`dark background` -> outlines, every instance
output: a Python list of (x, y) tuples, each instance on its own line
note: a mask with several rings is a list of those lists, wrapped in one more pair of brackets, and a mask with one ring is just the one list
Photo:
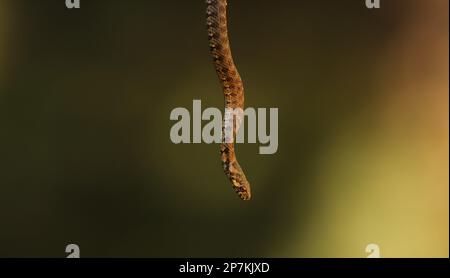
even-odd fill
[(448, 0), (384, 0), (380, 10), (368, 10), (363, 0), (229, 1), (230, 36), (235, 59), (245, 83), (247, 107), (279, 107), (279, 147), (276, 155), (258, 155), (258, 144), (238, 145), (238, 156), (253, 187), (254, 200), (244, 203), (236, 197), (222, 171), (217, 145), (195, 144), (175, 145), (170, 140), (170, 111), (178, 106), (192, 109), (192, 99), (201, 99), (204, 107), (223, 107), (223, 96), (208, 52), (204, 1), (81, 0), (81, 10), (66, 10), (64, 0), (0, 0), (0, 257), (65, 257), (65, 245), (77, 243), (84, 257), (364, 257), (366, 244), (377, 243), (384, 257), (448, 257)]

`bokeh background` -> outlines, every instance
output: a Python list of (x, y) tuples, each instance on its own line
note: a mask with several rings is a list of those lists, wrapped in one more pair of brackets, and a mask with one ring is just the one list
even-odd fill
[(245, 83), (247, 107), (279, 107), (279, 149), (275, 155), (258, 155), (258, 144), (238, 145), (238, 156), (253, 186), (254, 200), (244, 203), (236, 197), (222, 172), (217, 145), (195, 144), (175, 145), (171, 143), (169, 114), (174, 107), (192, 107), (192, 99), (201, 99), (204, 107), (223, 107), (223, 97), (210, 59), (205, 28), (205, 1), (81, 0), (81, 10), (66, 10), (64, 0), (0, 0), (0, 257), (64, 257), (66, 244), (77, 243), (84, 257), (364, 257), (367, 243), (380, 245), (382, 257), (449, 257), (449, 125), (448, 0), (384, 0), (380, 10), (366, 10), (365, 0), (264, 0), (230, 1), (230, 32), (235, 59)]

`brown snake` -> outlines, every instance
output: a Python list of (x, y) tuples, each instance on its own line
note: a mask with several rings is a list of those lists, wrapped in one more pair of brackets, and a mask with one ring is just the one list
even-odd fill
[[(227, 21), (227, 0), (206, 0), (207, 8), (207, 21), (208, 35), (210, 46), (210, 51), (213, 57), (215, 68), (223, 89), (225, 104), (225, 109), (244, 109), (244, 92), (243, 83), (241, 78), (234, 63), (231, 51), (228, 34)], [(236, 158), (234, 147), (234, 138), (239, 128), (240, 119), (234, 119), (233, 123), (232, 140), (225, 140), (225, 125), (226, 119), (224, 119), (222, 130), (222, 141), (220, 149), (223, 168), (226, 175), (232, 184), (233, 188), (242, 200), (249, 200), (251, 197), (250, 185), (243, 171)]]

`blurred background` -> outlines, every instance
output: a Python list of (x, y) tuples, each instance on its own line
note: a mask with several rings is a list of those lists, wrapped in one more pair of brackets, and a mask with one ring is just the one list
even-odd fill
[(258, 144), (237, 145), (238, 156), (253, 187), (253, 201), (243, 203), (236, 196), (222, 171), (218, 145), (194, 144), (174, 145), (169, 138), (171, 109), (178, 107), (191, 108), (193, 99), (201, 99), (203, 107), (223, 107), (223, 96), (211, 62), (205, 26), (205, 1), (81, 0), (81, 10), (66, 10), (65, 0), (0, 0), (0, 257), (65, 257), (65, 245), (75, 243), (81, 247), (81, 257), (366, 257), (365, 248), (371, 242), (379, 245), (382, 257), (449, 257), (449, 55), (448, 0), (411, 0), (381, 1), (381, 10), (367, 10), (364, 0), (295, 0), (273, 1), (263, 0), (229, 1), (230, 33), (235, 60), (245, 83), (247, 107), (279, 107), (279, 149), (275, 155), (258, 155)]

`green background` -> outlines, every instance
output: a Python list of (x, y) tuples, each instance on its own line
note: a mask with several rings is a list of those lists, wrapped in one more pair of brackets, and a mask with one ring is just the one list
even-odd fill
[(67, 10), (63, 0), (0, 0), (0, 257), (65, 257), (65, 245), (78, 243), (82, 257), (363, 257), (368, 243), (379, 244), (382, 257), (445, 257), (449, 255), (448, 100), (448, 0), (384, 0), (380, 10), (368, 10), (363, 0), (298, 0), (269, 1), (263, 0), (229, 1), (230, 36), (236, 63), (245, 82), (247, 107), (279, 107), (279, 147), (276, 155), (258, 155), (258, 144), (237, 145), (238, 157), (253, 187), (253, 201), (243, 202), (236, 197), (222, 171), (218, 146), (202, 144), (175, 145), (170, 140), (170, 112), (177, 107), (191, 108), (193, 99), (201, 99), (204, 107), (223, 107), (223, 97), (209, 54), (205, 23), (205, 1), (81, 0), (81, 10)]

